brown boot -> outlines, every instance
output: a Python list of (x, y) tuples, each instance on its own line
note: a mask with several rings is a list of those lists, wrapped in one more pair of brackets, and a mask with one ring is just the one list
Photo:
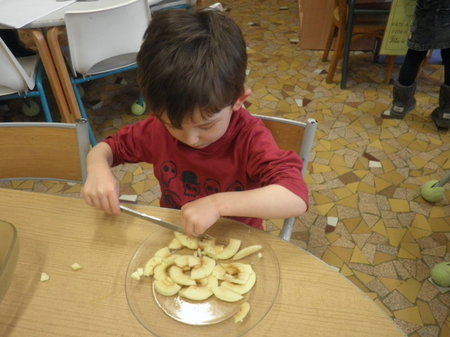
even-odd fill
[(439, 98), (439, 106), (432, 112), (431, 117), (438, 129), (448, 130), (450, 127), (450, 86), (443, 84), (440, 89)]

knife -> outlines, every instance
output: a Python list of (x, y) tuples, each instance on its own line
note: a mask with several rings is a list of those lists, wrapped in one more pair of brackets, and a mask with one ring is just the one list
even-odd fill
[[(133, 215), (150, 221), (154, 223), (170, 230), (179, 232), (185, 234), (184, 228), (172, 223), (168, 222), (157, 217), (140, 212), (122, 205), (119, 206), (121, 210)], [(212, 239), (212, 237), (206, 234), (202, 234), (197, 237), (200, 239)]]

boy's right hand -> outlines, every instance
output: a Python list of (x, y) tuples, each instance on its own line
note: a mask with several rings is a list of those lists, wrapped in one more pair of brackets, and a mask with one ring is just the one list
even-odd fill
[(119, 183), (109, 168), (105, 169), (89, 170), (88, 177), (82, 189), (81, 193), (86, 203), (91, 206), (101, 209), (108, 213), (118, 215), (120, 214), (119, 201)]

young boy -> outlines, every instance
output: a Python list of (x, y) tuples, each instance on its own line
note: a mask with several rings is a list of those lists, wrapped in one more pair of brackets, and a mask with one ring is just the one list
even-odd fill
[(308, 191), (301, 174), (302, 162), (295, 153), (280, 150), (271, 135), (260, 120), (244, 109), (243, 104), (250, 94), (250, 90), (244, 88), (245, 74), (247, 62), (246, 45), (239, 28), (232, 20), (220, 12), (212, 10), (195, 11), (171, 10), (157, 13), (152, 19), (137, 57), (139, 83), (151, 115), (145, 120), (124, 127), (116, 134), (95, 146), (88, 155), (88, 177), (82, 192), (85, 201), (90, 205), (114, 214), (120, 214), (118, 184), (109, 167), (128, 162), (146, 162), (154, 164), (154, 172), (160, 184), (162, 194), (160, 202), (161, 207), (180, 208), (186, 234), (196, 236), (203, 233), (222, 216), (233, 217), (249, 225), (262, 229), (262, 218), (284, 218), (301, 215), (307, 210)]

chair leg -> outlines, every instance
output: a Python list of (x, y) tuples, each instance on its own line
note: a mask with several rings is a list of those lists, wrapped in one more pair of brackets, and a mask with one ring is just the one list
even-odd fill
[(327, 40), (324, 50), (322, 58), (323, 63), (324, 62), (328, 61), (329, 52), (330, 52), (332, 44), (336, 36), (337, 31), (337, 27), (333, 24), (332, 24)]
[(61, 51), (61, 47), (59, 41), (59, 37), (60, 27), (53, 27), (48, 30), (47, 35), (48, 44), (55, 64), (55, 67), (57, 71), (61, 89), (62, 89), (62, 94), (66, 103), (68, 111), (66, 115), (63, 117), (63, 121), (69, 123), (81, 118), (81, 114), (79, 110), (79, 107), (73, 93), (71, 81), (63, 55)]
[(336, 42), (334, 54), (328, 69), (328, 73), (326, 78), (326, 82), (329, 83), (333, 83), (334, 76), (336, 71), (337, 65), (342, 56), (344, 44), (344, 35), (341, 30), (339, 30), (337, 40)]
[(392, 55), (388, 55), (390, 56), (387, 56), (387, 61), (385, 75), (384, 82), (385, 84), (389, 84), (390, 80), (391, 80), (396, 56)]
[(70, 122), (69, 118), (70, 114), (65, 97), (60, 85), (59, 78), (48, 44), (41, 31), (37, 29), (32, 29), (31, 34), (38, 50), (43, 65), (45, 69), (46, 74), (53, 93), (63, 121)]
[(285, 220), (283, 226), (279, 235), (280, 238), (286, 241), (290, 241), (292, 234), (293, 229), (295, 220), (295, 218), (289, 218)]
[(42, 108), (45, 117), (47, 122), (53, 122), (51, 113), (48, 102), (46, 96), (42, 81), (44, 68), (43, 69), (42, 63), (39, 67), (37, 76), (36, 85), (36, 86), (38, 90)]
[(378, 36), (375, 40), (375, 47), (373, 56), (373, 60), (375, 63), (378, 62), (381, 48), (382, 38), (378, 38)]
[(78, 85), (73, 80), (72, 83), (73, 91), (74, 93), (77, 101), (81, 116), (88, 121), (88, 128), (90, 141), (92, 146), (94, 146), (98, 143), (95, 136), (90, 122), (88, 117), (87, 112), (84, 106), (80, 93), (78, 89)]

